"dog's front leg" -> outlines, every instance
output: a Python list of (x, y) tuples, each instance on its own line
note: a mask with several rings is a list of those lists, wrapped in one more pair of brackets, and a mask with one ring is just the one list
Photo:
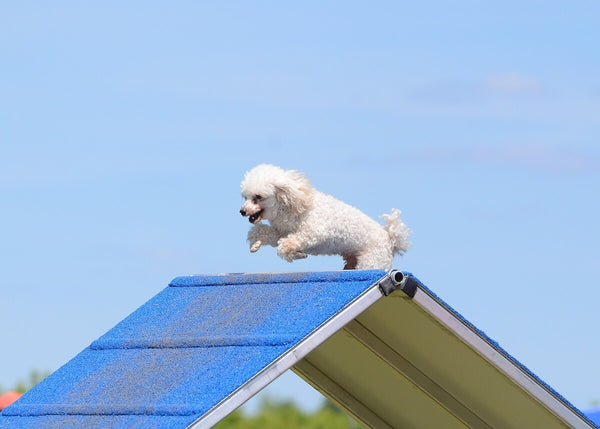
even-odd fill
[(269, 226), (262, 224), (257, 224), (250, 229), (248, 233), (247, 240), (250, 245), (250, 252), (254, 253), (259, 250), (262, 245), (268, 245), (276, 247), (281, 236), (275, 229)]
[(307, 254), (303, 250), (303, 245), (297, 234), (291, 234), (286, 237), (280, 239), (277, 244), (277, 251), (279, 256), (289, 262), (292, 262), (293, 260), (306, 258)]

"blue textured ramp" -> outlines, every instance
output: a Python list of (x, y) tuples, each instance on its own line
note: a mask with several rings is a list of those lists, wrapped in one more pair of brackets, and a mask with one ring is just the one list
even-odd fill
[(594, 423), (598, 426), (600, 427), (600, 408), (595, 408), (597, 409), (589, 410), (585, 413), (587, 417), (588, 418)]
[(315, 273), (251, 274), (178, 277), (162, 291), (0, 414), (0, 428), (59, 428), (72, 427), (183, 428), (192, 423), (342, 309), (385, 275), (385, 271), (339, 271)]

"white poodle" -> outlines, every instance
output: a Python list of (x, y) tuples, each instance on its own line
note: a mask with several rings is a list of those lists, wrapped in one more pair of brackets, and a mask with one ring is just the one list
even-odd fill
[[(306, 258), (308, 254), (317, 255), (341, 255), (346, 263), (344, 269), (391, 269), (394, 253), (404, 254), (409, 246), (408, 238), (410, 231), (400, 219), (401, 211), (393, 208), (391, 214), (381, 216), (387, 221), (384, 226), (375, 221), (357, 209), (313, 188), (308, 179), (295, 170), (285, 170), (272, 165), (262, 164), (247, 172), (241, 184), (242, 196), (245, 200), (240, 212), (243, 216), (247, 216), (253, 225), (248, 234), (251, 252), (255, 252), (263, 245), (269, 245), (277, 248), (278, 255), (289, 262), (298, 259)], [(270, 225), (262, 224), (260, 220), (268, 220)]]

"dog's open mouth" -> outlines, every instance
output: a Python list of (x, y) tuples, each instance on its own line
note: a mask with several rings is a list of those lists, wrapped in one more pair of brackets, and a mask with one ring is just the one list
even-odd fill
[(253, 224), (261, 220), (262, 219), (262, 215), (264, 211), (262, 208), (261, 210), (256, 213), (249, 216), (249, 222)]

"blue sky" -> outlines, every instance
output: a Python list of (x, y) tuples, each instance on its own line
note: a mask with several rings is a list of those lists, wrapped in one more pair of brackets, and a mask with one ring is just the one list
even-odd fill
[[(0, 187), (2, 206), (0, 213), (0, 317), (4, 345), (0, 360), (0, 385), (7, 388), (34, 369), (53, 371), (181, 274), (340, 269), (338, 257), (314, 257), (288, 264), (269, 248), (251, 255), (244, 240), (249, 224), (239, 216), (239, 183), (245, 171), (259, 163), (268, 162), (305, 171), (316, 187), (362, 209), (375, 218), (397, 206), (414, 232), (412, 249), (394, 265), (415, 274), (436, 293), (577, 406), (584, 408), (600, 397), (598, 322), (600, 243), (600, 77), (598, 3), (528, 2), (426, 2), (418, 4), (341, 2), (223, 4), (204, 2), (104, 2), (94, 5), (77, 2), (3, 3), (0, 19)], [(308, 407), (318, 399), (296, 379), (288, 375), (270, 389), (277, 395), (293, 391), (297, 400)]]

